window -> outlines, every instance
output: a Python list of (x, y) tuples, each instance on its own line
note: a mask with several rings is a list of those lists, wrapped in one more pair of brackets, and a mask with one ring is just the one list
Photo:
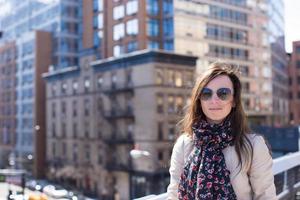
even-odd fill
[(52, 118), (55, 118), (56, 116), (56, 104), (54, 103), (52, 103)]
[(73, 94), (76, 94), (78, 89), (78, 82), (77, 81), (73, 81)]
[(185, 73), (186, 77), (185, 78), (186, 86), (191, 87), (193, 86), (193, 72), (187, 72)]
[(162, 69), (156, 69), (156, 84), (160, 84), (159, 85), (163, 84), (163, 78), (164, 80), (163, 71)]
[(147, 0), (147, 10), (148, 14), (153, 15), (157, 15), (159, 12), (159, 7), (158, 0)]
[(174, 113), (175, 109), (175, 105), (174, 96), (173, 95), (169, 95), (168, 98), (168, 113)]
[(113, 19), (116, 20), (120, 19), (124, 17), (124, 12), (125, 14), (124, 9), (125, 9), (124, 5), (118, 5), (120, 6), (116, 6), (113, 10)]
[(119, 55), (123, 54), (124, 50), (123, 52), (123, 46), (117, 45), (115, 46), (114, 47), (113, 52), (113, 56), (116, 57), (121, 56)]
[(97, 85), (98, 89), (101, 89), (103, 85), (103, 79), (102, 75), (99, 75), (97, 79)]
[(103, 11), (103, 0), (94, 0), (93, 4), (94, 10), (99, 11)]
[(159, 49), (159, 43), (155, 41), (149, 41), (148, 44), (148, 48), (151, 49)]
[(161, 161), (163, 160), (163, 152), (159, 150), (158, 153), (158, 160)]
[(62, 114), (66, 114), (66, 103), (67, 102), (63, 101), (61, 103), (61, 110)]
[(175, 140), (175, 125), (173, 124), (169, 124), (168, 137), (169, 140)]
[(300, 54), (300, 46), (297, 46), (296, 49), (296, 53), (299, 54)]
[(133, 0), (128, 2), (127, 1), (126, 8), (126, 13), (127, 15), (131, 15), (137, 13), (138, 9), (138, 0)]
[(163, 113), (164, 112), (163, 105), (163, 96), (160, 94), (158, 94), (156, 98), (157, 108), (157, 112), (159, 113)]
[(163, 122), (158, 122), (158, 140), (163, 140), (164, 139), (163, 134)]
[(77, 123), (73, 123), (73, 137), (75, 140), (78, 136)]
[(129, 42), (127, 45), (127, 52), (129, 53), (137, 50), (138, 48), (138, 42), (136, 41), (131, 41), (133, 42)]
[(129, 20), (126, 24), (126, 30), (128, 35), (137, 35), (138, 33), (138, 20), (136, 19), (132, 19), (134, 20)]
[(90, 82), (89, 78), (85, 78), (84, 81), (84, 91), (87, 92), (89, 91), (90, 87)]
[(66, 156), (67, 148), (66, 143), (64, 142), (62, 142), (62, 153), (64, 158)]
[(73, 161), (76, 162), (77, 162), (78, 158), (78, 154), (77, 156), (78, 152), (78, 146), (79, 145), (75, 144), (73, 146)]
[(150, 19), (148, 22), (147, 30), (148, 36), (153, 37), (155, 37), (159, 35), (159, 21), (156, 19)]
[(113, 28), (113, 39), (116, 41), (124, 37), (125, 35), (125, 29), (124, 25), (125, 27), (124, 23), (122, 23), (115, 25)]
[(75, 99), (73, 102), (73, 117), (76, 117), (77, 115), (77, 102)]
[(296, 65), (297, 68), (300, 69), (300, 60), (297, 60)]
[(102, 29), (103, 27), (103, 15), (101, 12), (99, 15), (98, 13), (97, 20), (97, 27), (98, 29)]
[(175, 74), (173, 70), (172, 69), (168, 69), (167, 72), (167, 81), (168, 85), (174, 85), (175, 81)]
[(67, 87), (67, 83), (65, 82), (64, 81), (61, 85), (61, 93), (64, 94), (66, 93)]
[(183, 112), (183, 97), (181, 96), (177, 96), (176, 99), (176, 103), (175, 101), (176, 106), (175, 104), (176, 110), (176, 112), (180, 112), (179, 113)]
[(84, 114), (85, 116), (89, 116), (90, 112), (90, 103), (89, 99), (85, 99), (84, 102)]
[(66, 138), (66, 130), (67, 132), (66, 127), (66, 123), (64, 122), (63, 121), (61, 125), (62, 129), (60, 130), (62, 130), (61, 134), (62, 138)]
[(182, 87), (182, 81), (183, 83), (182, 78), (182, 73), (180, 71), (176, 71), (175, 74), (175, 86), (180, 87)]

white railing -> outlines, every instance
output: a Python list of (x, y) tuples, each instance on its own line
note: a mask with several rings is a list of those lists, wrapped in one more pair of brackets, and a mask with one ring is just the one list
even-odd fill
[[(300, 166), (300, 151), (296, 153), (291, 153), (291, 154), (274, 159), (273, 164), (273, 171), (274, 175), (277, 175), (281, 173), (284, 173), (283, 187), (281, 192), (277, 195), (278, 199), (282, 199), (286, 197), (290, 192), (294, 192), (300, 188), (300, 180), (296, 180), (296, 181), (290, 188), (288, 185), (288, 170), (289, 170), (295, 167)], [(162, 193), (164, 194), (156, 195), (150, 195), (143, 197), (135, 199), (136, 200), (166, 200), (167, 198), (167, 193)], [(293, 190), (295, 191), (290, 191)]]

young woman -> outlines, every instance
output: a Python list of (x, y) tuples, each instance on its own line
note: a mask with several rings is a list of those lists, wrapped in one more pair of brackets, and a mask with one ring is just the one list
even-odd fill
[(177, 140), (172, 153), (170, 169), (170, 184), (167, 191), (169, 200), (177, 199), (186, 200), (277, 200), (272, 169), (272, 158), (263, 137), (255, 134), (251, 134), (247, 124), (241, 101), (241, 83), (233, 67), (225, 63), (213, 63), (210, 67), (197, 81), (192, 91), (191, 101), (182, 123), (182, 134)]

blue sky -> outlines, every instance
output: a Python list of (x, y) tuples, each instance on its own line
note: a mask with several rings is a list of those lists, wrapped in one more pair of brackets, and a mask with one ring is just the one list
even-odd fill
[(287, 52), (291, 52), (292, 50), (292, 41), (300, 40), (300, 0), (284, 0), (285, 6), (285, 40), (286, 50)]

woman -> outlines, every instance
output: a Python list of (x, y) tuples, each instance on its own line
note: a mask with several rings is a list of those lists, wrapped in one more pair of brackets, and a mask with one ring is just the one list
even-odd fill
[(241, 101), (241, 83), (233, 67), (225, 63), (213, 63), (210, 67), (200, 78), (196, 83), (192, 91), (191, 102), (183, 120), (181, 121), (183, 134), (178, 138), (174, 146), (171, 159), (170, 172), (170, 184), (168, 187), (168, 199), (203, 200), (277, 200), (272, 169), (272, 158), (263, 137), (255, 134), (251, 134), (247, 124)]

